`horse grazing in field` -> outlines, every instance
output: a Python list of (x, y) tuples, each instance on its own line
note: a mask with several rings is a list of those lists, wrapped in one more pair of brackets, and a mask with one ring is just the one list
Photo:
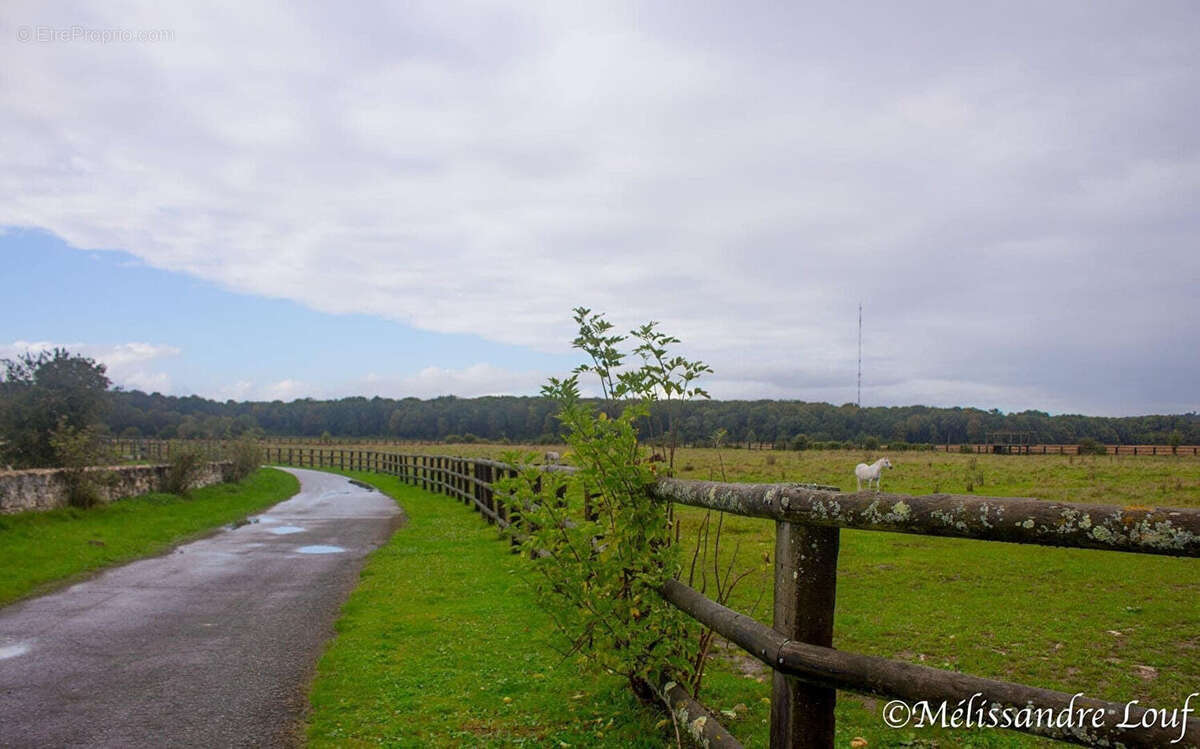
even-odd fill
[(559, 463), (561, 458), (559, 453), (554, 451), (547, 451), (544, 455), (544, 464), (549, 465), (555, 465)]
[(870, 490), (871, 481), (875, 481), (876, 491), (880, 490), (881, 473), (884, 468), (891, 468), (893, 467), (888, 458), (884, 457), (879, 459), (870, 465), (863, 463), (857, 465), (854, 472), (857, 480), (857, 490), (862, 492), (862, 483), (865, 479)]

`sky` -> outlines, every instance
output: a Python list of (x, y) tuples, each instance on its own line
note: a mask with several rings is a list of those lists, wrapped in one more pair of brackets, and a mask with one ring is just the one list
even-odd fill
[(858, 305), (863, 305), (862, 405), (923, 404), (1112, 415), (1200, 411), (1200, 210), (1200, 4), (1190, 2), (643, 3), (220, 3), (172, 7), (153, 2), (3, 3), (0, 18), (0, 358), (55, 345), (97, 357), (122, 387), (224, 399), (527, 394), (577, 364), (570, 310), (579, 304), (603, 312), (622, 329), (654, 319), (715, 370), (705, 383), (716, 398), (783, 398), (842, 403), (856, 400)]

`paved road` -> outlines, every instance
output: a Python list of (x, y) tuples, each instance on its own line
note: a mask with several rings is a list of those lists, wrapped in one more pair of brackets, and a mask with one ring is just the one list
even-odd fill
[(164, 747), (288, 746), (297, 744), (299, 723), (307, 704), (307, 686), (341, 603), (355, 584), (365, 554), (385, 541), (403, 516), (393, 501), (332, 474), (287, 468), (301, 480), (301, 493), (258, 516), (256, 522), (182, 546), (169, 554), (128, 564), (50, 595), (0, 609), (0, 747)]

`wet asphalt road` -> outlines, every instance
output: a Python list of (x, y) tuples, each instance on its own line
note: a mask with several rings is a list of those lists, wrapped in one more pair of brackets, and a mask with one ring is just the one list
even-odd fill
[(351, 484), (343, 476), (286, 468), (302, 481), (301, 493), (258, 516), (259, 521), (182, 546), (163, 556), (133, 562), (57, 592), (0, 609), (0, 747), (167, 747), (292, 746), (300, 742), (299, 725), (307, 705), (307, 686), (342, 602), (355, 584), (366, 553), (384, 542), (403, 517), (394, 500)]

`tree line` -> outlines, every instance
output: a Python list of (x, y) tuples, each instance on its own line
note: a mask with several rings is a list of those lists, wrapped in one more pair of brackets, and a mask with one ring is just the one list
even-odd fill
[[(221, 402), (194, 396), (180, 397), (129, 391), (111, 393), (112, 405), (104, 418), (110, 432), (117, 435), (168, 438), (228, 438), (245, 434), (282, 436), (379, 437), (432, 441), (507, 440), (516, 443), (561, 442), (562, 436), (551, 400), (516, 396), (412, 398), (352, 397), (333, 400), (302, 399), (290, 402)], [(869, 441), (939, 444), (983, 443), (995, 432), (1017, 432), (1036, 443), (1074, 444), (1086, 438), (1107, 444), (1200, 444), (1200, 414), (1097, 417), (1078, 415), (1057, 415), (1031, 410), (1015, 413), (959, 407), (943, 408), (922, 406), (868, 407), (797, 401), (694, 400), (676, 404), (675, 426), (680, 443), (705, 444), (721, 429), (728, 443), (756, 446), (785, 443), (798, 446), (832, 442), (860, 444)], [(661, 434), (667, 421), (665, 404), (653, 407), (647, 434)]]
[[(369, 437), (452, 442), (480, 440), (522, 443), (561, 443), (564, 437), (553, 400), (540, 397), (497, 396), (474, 398), (447, 396), (427, 400), (353, 397), (331, 400), (302, 399), (289, 402), (222, 402), (195, 396), (182, 397), (112, 389), (104, 365), (60, 349), (0, 361), (0, 462), (18, 466), (57, 465), (77, 454), (79, 460), (104, 433), (125, 437), (228, 439), (245, 436)], [(1113, 418), (1026, 411), (1015, 413), (969, 408), (940, 408), (917, 406), (860, 408), (854, 405), (772, 400), (745, 401), (677, 400), (653, 403), (638, 431), (651, 439), (701, 446), (719, 438), (732, 445), (789, 447), (902, 445), (982, 443), (996, 432), (1020, 433), (1031, 443), (1072, 444), (1090, 441), (1106, 444), (1200, 444), (1200, 416), (1195, 413)], [(665, 430), (673, 423), (674, 439)]]

